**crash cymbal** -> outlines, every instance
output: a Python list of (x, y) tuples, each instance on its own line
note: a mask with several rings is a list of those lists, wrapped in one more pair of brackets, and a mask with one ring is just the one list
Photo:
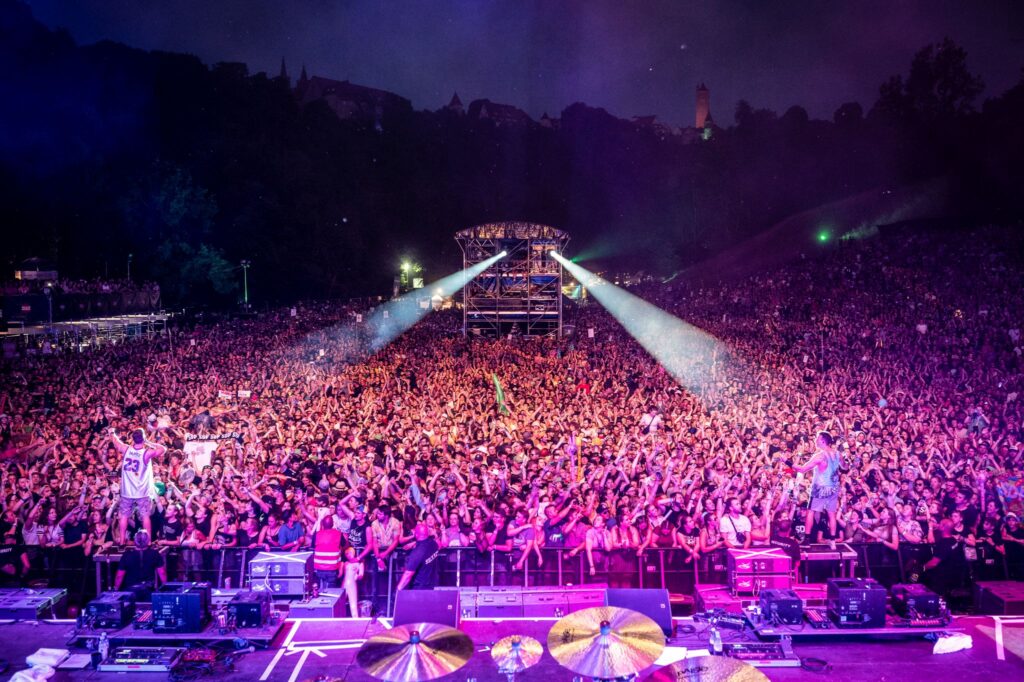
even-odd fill
[(621, 677), (639, 673), (651, 665), (665, 649), (665, 637), (656, 622), (639, 612), (617, 607), (595, 607), (574, 612), (558, 621), (548, 634), (548, 648), (552, 656), (563, 666), (581, 675), (604, 679)]
[(434, 679), (453, 672), (464, 666), (473, 653), (473, 643), (467, 635), (453, 628), (430, 623), (400, 625), (369, 638), (359, 649), (356, 659), (358, 665), (371, 676), (390, 682), (411, 682)]
[(498, 667), (498, 673), (517, 673), (523, 671), (539, 662), (543, 653), (543, 646), (538, 640), (525, 636), (513, 635), (502, 639), (495, 643), (491, 650), (491, 655)]
[(769, 678), (757, 668), (740, 660), (717, 656), (701, 656), (680, 661), (660, 669), (645, 678), (643, 682), (768, 682)]

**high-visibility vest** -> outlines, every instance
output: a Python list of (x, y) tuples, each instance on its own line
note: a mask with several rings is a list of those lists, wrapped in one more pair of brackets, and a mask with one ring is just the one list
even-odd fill
[(314, 545), (314, 569), (319, 570), (338, 570), (341, 562), (341, 554), (342, 534), (337, 529), (322, 529), (316, 533)]

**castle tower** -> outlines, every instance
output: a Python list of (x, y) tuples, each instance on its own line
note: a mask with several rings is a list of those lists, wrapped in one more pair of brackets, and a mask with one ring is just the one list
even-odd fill
[(290, 81), (287, 73), (285, 60), (283, 56), (281, 60), (281, 65), (280, 72), (278, 77), (282, 79), (285, 83), (290, 85)]
[(450, 102), (445, 108), (450, 111), (456, 114), (461, 116), (465, 113), (464, 109), (463, 104), (456, 91)]
[(704, 130), (706, 121), (710, 118), (710, 92), (702, 82), (696, 89), (696, 112), (695, 127), (700, 130)]

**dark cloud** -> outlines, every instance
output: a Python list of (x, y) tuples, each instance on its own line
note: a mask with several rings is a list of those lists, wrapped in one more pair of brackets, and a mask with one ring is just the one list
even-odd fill
[(999, 94), (1018, 80), (1024, 63), (1024, 4), (1016, 0), (989, 0), (979, 3), (946, 0), (782, 2), (744, 1), (689, 2), (669, 0), (655, 2), (585, 1), (442, 2), (435, 0), (363, 2), (219, 0), (31, 0), (35, 15), (50, 26), (65, 26), (80, 43), (111, 39), (141, 48), (192, 52), (208, 62), (241, 60), (254, 71), (276, 72), (283, 54), (294, 76), (304, 62), (313, 73), (391, 90), (411, 99), (416, 108), (438, 108), (457, 90), (466, 102), (478, 96), (517, 105), (537, 117), (545, 111), (554, 113), (579, 100), (621, 116), (654, 114), (676, 125), (692, 121), (694, 85), (704, 80), (712, 90), (712, 110), (719, 121), (730, 122), (735, 102), (741, 98), (780, 111), (799, 103), (815, 117), (828, 117), (844, 101), (859, 100), (867, 109), (876, 97), (879, 84), (893, 73), (905, 73), (916, 49), (949, 36), (969, 50), (969, 66), (985, 78), (988, 95)]

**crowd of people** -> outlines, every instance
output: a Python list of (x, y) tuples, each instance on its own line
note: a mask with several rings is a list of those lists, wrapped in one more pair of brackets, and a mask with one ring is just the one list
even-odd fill
[(159, 284), (155, 282), (126, 279), (107, 279), (98, 277), (89, 279), (83, 278), (76, 279), (66, 278), (60, 278), (54, 281), (38, 280), (10, 280), (0, 285), (0, 293), (7, 295), (20, 295), (42, 292), (45, 287), (49, 287), (54, 294), (101, 294), (124, 293), (143, 293), (159, 295)]
[[(579, 557), (590, 576), (615, 570), (616, 557), (675, 547), (683, 563), (698, 563), (725, 547), (841, 541), (899, 547), (932, 544), (935, 556), (920, 567), (923, 579), (950, 590), (963, 578), (1020, 577), (1024, 549), (1020, 322), (1024, 317), (1019, 238), (995, 228), (964, 234), (889, 234), (845, 242), (773, 271), (725, 284), (645, 283), (632, 292), (712, 335), (714, 352), (690, 354), (697, 380), (683, 387), (594, 302), (577, 310), (576, 333), (564, 339), (466, 339), (459, 334), (459, 312), (436, 312), (382, 350), (366, 352), (369, 333), (353, 308), (321, 303), (172, 332), (157, 340), (132, 342), (84, 353), (22, 359), (4, 367), (0, 414), (0, 531), (4, 539), (0, 575), (20, 580), (52, 546), (71, 565), (109, 546), (128, 542), (146, 522), (154, 545), (194, 549), (245, 547), (296, 551), (335, 531), (342, 536), (334, 565), (340, 578), (368, 589), (393, 553), (427, 542), (497, 555), (510, 572), (541, 566), (552, 548)], [(151, 506), (122, 489), (126, 447), (140, 452), (153, 477)], [(186, 453), (197, 438), (212, 443), (210, 463), (195, 465)], [(495, 401), (494, 376), (503, 385), (505, 411)]]

